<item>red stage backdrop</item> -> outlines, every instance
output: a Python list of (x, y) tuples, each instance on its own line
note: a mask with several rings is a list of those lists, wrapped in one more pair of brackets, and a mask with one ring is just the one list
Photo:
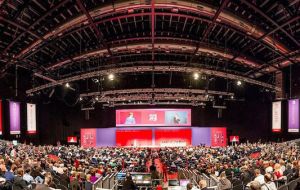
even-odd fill
[(192, 134), (191, 129), (179, 129), (169, 130), (165, 129), (167, 130), (155, 130), (155, 145), (161, 147), (167, 146), (168, 147), (187, 146), (191, 145), (191, 140)]
[(116, 145), (119, 146), (135, 146), (139, 147), (146, 146), (151, 146), (152, 144), (152, 130), (117, 130), (116, 133)]
[(81, 146), (84, 147), (96, 147), (96, 129), (81, 129)]
[(226, 146), (227, 142), (226, 144), (227, 135), (226, 132), (226, 128), (221, 128), (222, 127), (218, 128), (211, 128), (211, 146), (214, 147), (222, 147)]
[(191, 126), (191, 110), (189, 109), (131, 109), (127, 110), (116, 110), (116, 126)]

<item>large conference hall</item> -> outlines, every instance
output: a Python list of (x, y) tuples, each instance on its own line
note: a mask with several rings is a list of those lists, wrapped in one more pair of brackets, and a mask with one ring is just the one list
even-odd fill
[(0, 190), (195, 190), (300, 190), (300, 0), (0, 0)]

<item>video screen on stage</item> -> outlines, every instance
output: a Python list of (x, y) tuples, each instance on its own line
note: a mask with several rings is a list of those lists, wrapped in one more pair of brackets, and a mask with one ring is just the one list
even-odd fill
[(116, 110), (116, 125), (117, 127), (128, 126), (191, 126), (191, 109), (128, 109), (126, 110)]

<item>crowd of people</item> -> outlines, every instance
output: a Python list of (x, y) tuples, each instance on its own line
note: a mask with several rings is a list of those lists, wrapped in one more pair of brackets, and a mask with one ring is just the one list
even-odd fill
[[(250, 144), (250, 143), (224, 147), (214, 148), (202, 146), (188, 147), (140, 148), (124, 148), (116, 147), (94, 148), (84, 148), (77, 146), (37, 146), (25, 144), (13, 145), (11, 142), (3, 141), (0, 144), (0, 189), (12, 189), (16, 190), (23, 189), (64, 189), (81, 190), (79, 189), (91, 190), (93, 185), (99, 178), (124, 169), (128, 172), (153, 172), (153, 166), (149, 168), (147, 162), (156, 159), (160, 159), (164, 166), (164, 172), (177, 172), (178, 168), (185, 168), (196, 171), (200, 174), (204, 174), (217, 180), (219, 189), (221, 190), (230, 189), (234, 186), (240, 184), (254, 190), (277, 190), (277, 185), (273, 182), (284, 183), (288, 180), (297, 179), (299, 176), (299, 170), (300, 164), (298, 146), (293, 143), (258, 143)], [(205, 190), (208, 184), (203, 180), (197, 184), (200, 188)], [(162, 178), (163, 174), (157, 176)]]

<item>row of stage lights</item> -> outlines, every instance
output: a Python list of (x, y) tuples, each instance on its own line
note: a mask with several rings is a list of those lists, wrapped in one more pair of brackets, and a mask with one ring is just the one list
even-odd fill
[[(193, 73), (193, 76), (194, 80), (198, 80), (200, 78), (200, 74), (198, 73)], [(242, 85), (242, 81), (238, 80), (236, 82), (237, 86), (241, 86)]]
[[(115, 75), (114, 74), (110, 74), (106, 77), (111, 81), (113, 81), (115, 79)], [(200, 78), (200, 74), (198, 73), (193, 73), (193, 76), (194, 80), (198, 80)], [(237, 86), (241, 86), (242, 85), (242, 81), (238, 80), (236, 82)], [(66, 88), (70, 88), (70, 84), (68, 83), (66, 83), (65, 86)], [(96, 80), (96, 82), (99, 82), (99, 80)]]

